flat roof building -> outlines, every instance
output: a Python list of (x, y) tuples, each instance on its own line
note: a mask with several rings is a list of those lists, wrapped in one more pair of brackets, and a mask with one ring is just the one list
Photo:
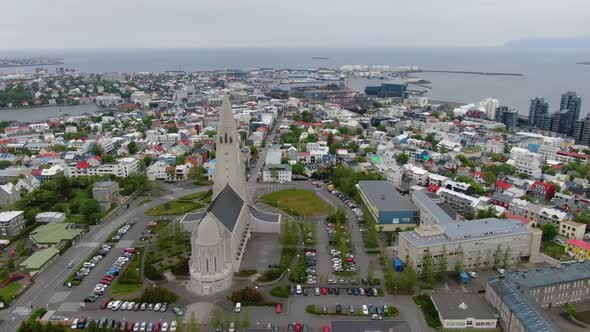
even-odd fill
[(486, 301), (482, 295), (475, 293), (432, 293), (431, 296), (432, 301), (438, 312), (439, 318), (444, 328), (455, 329), (463, 329), (467, 328), (480, 329), (493, 329), (497, 327), (497, 315)]
[(380, 227), (387, 231), (392, 231), (398, 228), (402, 229), (415, 226), (419, 220), (419, 210), (409, 199), (402, 196), (389, 181), (360, 181), (357, 185), (361, 199), (371, 215)]
[(59, 256), (59, 250), (54, 247), (48, 247), (50, 248), (43, 249), (36, 252), (19, 264), (19, 267), (25, 271), (27, 271), (32, 276), (42, 271), (52, 262)]
[(542, 232), (537, 229), (531, 229), (519, 221), (507, 219), (492, 218), (458, 221), (453, 218), (434, 200), (426, 192), (416, 191), (413, 194), (413, 200), (420, 210), (420, 226), (414, 230), (399, 233), (398, 248), (398, 255), (402, 258), (407, 257), (418, 271), (422, 271), (423, 258), (428, 247), (436, 265), (441, 256), (442, 252), (446, 250), (448, 254), (448, 271), (453, 270), (458, 259), (463, 259), (463, 268), (468, 269), (476, 269), (480, 267), (490, 267), (498, 264), (492, 260), (499, 255), (504, 258), (501, 263), (504, 267), (515, 264), (520, 260), (535, 262), (539, 260), (539, 251)]

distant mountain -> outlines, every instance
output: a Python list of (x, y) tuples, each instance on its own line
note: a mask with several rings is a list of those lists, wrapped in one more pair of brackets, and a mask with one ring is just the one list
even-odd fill
[(571, 48), (590, 48), (590, 36), (585, 36), (583, 37), (561, 38), (549, 38), (527, 39), (513, 40), (506, 42), (504, 46), (511, 48), (556, 48), (560, 49)]

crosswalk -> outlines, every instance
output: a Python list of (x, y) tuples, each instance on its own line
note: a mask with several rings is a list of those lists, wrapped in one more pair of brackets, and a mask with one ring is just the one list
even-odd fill
[(16, 315), (23, 316), (28, 316), (32, 311), (33, 310), (29, 307), (21, 306), (15, 308), (12, 313)]

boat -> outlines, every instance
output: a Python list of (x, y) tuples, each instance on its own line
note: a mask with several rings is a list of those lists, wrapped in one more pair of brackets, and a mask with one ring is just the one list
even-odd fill
[(328, 60), (331, 58), (325, 57), (312, 57), (312, 59), (324, 60)]

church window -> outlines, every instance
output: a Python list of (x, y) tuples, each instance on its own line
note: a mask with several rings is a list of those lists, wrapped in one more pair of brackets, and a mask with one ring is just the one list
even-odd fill
[(230, 144), (234, 143), (232, 142), (232, 138), (231, 135), (229, 140)]
[(228, 141), (227, 131), (224, 136), (225, 138), (224, 139), (225, 143), (229, 142)]
[(219, 142), (220, 144), (223, 143), (223, 139), (221, 135), (219, 137)]
[(214, 258), (214, 271), (217, 272), (218, 272), (217, 258), (215, 256)]
[(206, 272), (209, 273), (209, 261), (207, 257), (205, 260), (206, 270)]

